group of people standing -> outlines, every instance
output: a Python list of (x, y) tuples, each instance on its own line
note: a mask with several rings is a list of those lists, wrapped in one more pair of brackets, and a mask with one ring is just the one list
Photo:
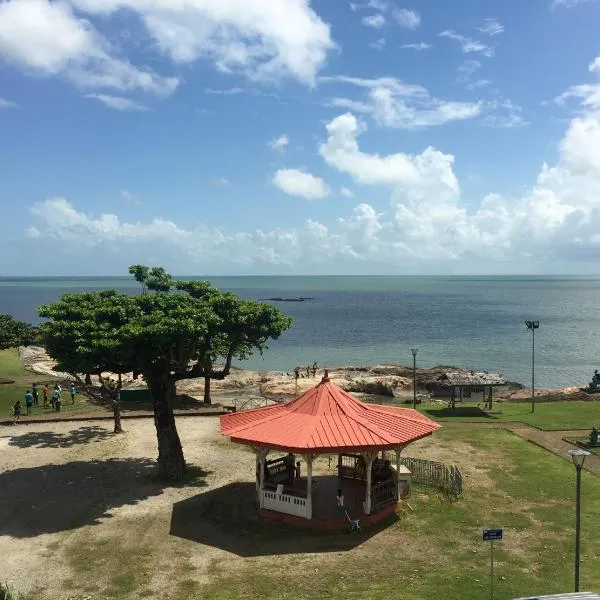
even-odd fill
[[(313, 379), (315, 377), (319, 367), (317, 361), (315, 361), (312, 366), (300, 367), (295, 367), (294, 371), (294, 375), (296, 380), (301, 377), (309, 378), (312, 374)], [(305, 375), (301, 372), (305, 370)]]
[[(45, 384), (41, 391), (43, 400), (43, 407), (51, 406), (53, 410), (57, 412), (61, 411), (63, 390), (60, 384), (56, 384), (51, 393), (47, 384)], [(26, 411), (26, 415), (30, 415), (33, 407), (39, 405), (39, 399), (40, 393), (37, 384), (33, 383), (32, 388), (27, 390), (24, 397)], [(21, 400), (17, 400), (13, 408), (14, 424), (19, 421), (22, 411), (22, 407)], [(74, 383), (70, 383), (69, 391), (71, 398), (71, 403), (74, 404), (77, 391)]]

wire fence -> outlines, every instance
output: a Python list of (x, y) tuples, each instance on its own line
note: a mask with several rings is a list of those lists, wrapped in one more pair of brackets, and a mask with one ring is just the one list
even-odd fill
[(402, 465), (406, 466), (411, 473), (411, 482), (417, 484), (436, 487), (444, 491), (451, 500), (456, 500), (461, 496), (463, 489), (463, 477), (459, 468), (453, 465), (447, 466), (441, 463), (418, 458), (402, 457), (400, 459)]

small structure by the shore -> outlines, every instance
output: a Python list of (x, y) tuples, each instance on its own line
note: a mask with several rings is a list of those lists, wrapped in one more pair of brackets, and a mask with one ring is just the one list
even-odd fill
[[(410, 472), (400, 464), (400, 453), (410, 443), (432, 434), (440, 425), (413, 409), (360, 402), (332, 382), (326, 370), (321, 382), (290, 402), (221, 416), (221, 433), (235, 442), (250, 446), (256, 454), (256, 496), (261, 513), (265, 516), (300, 524), (310, 520), (312, 525), (341, 526), (351, 517), (374, 522), (392, 513), (409, 485)], [(316, 455), (337, 455), (337, 475), (313, 477), (312, 468)], [(344, 512), (336, 508), (336, 490), (342, 490)], [(306, 477), (301, 477), (301, 466), (296, 456), (303, 457), (306, 468)], [(266, 459), (270, 452), (285, 453), (271, 460)], [(387, 457), (388, 450), (394, 453), (395, 467)]]
[(452, 392), (450, 402), (453, 411), (456, 407), (456, 402), (463, 402), (465, 397), (470, 397), (472, 393), (476, 393), (481, 392), (484, 403), (484, 408), (492, 409), (493, 399), (493, 388), (507, 385), (502, 373), (475, 372), (471, 371), (469, 372), (461, 371), (459, 372), (449, 372), (445, 374), (447, 380), (452, 387)]

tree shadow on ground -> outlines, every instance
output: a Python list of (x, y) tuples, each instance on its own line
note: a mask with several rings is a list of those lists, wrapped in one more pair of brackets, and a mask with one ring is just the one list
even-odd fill
[[(133, 505), (150, 497), (160, 495), (168, 485), (158, 480), (156, 462), (148, 458), (112, 459), (104, 461), (78, 461), (60, 465), (47, 465), (31, 468), (16, 469), (0, 473), (0, 534), (23, 538), (74, 529), (87, 525), (99, 524), (100, 520), (111, 516), (113, 509), (126, 505)], [(208, 473), (192, 466), (183, 485), (206, 486), (203, 477)]]
[(428, 416), (432, 418), (472, 417), (496, 419), (501, 415), (500, 411), (493, 410), (491, 411), (482, 409), (481, 407), (475, 406), (457, 406), (454, 410), (447, 407), (434, 409), (430, 408), (424, 409), (423, 412)]
[(37, 447), (38, 448), (67, 448), (75, 445), (93, 442), (101, 442), (115, 435), (111, 430), (98, 426), (85, 426), (70, 431), (66, 433), (57, 433), (52, 431), (32, 432), (17, 436), (13, 436), (8, 442), (10, 446), (15, 446), (21, 448)]
[(250, 557), (308, 553), (340, 552), (354, 549), (399, 519), (395, 514), (378, 525), (361, 525), (362, 529), (361, 533), (348, 533), (342, 530), (330, 531), (313, 530), (269, 521), (258, 514), (255, 499), (255, 483), (235, 482), (175, 503), (172, 512), (170, 534), (202, 544), (225, 550), (242, 557)]

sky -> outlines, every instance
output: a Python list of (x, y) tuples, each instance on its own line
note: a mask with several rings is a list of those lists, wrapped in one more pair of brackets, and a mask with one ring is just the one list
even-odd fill
[(473, 274), (596, 274), (600, 248), (600, 0), (310, 0), (0, 0), (0, 275), (126, 275), (130, 263), (156, 264), (182, 275)]

